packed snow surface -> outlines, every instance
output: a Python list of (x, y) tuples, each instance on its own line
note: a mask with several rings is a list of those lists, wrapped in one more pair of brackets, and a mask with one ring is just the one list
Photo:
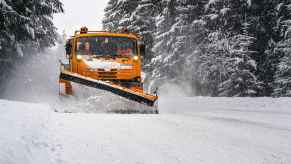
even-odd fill
[(25, 103), (0, 100), (0, 164), (40, 164), (102, 164), (106, 163), (147, 164), (190, 164), (194, 163), (205, 164), (291, 164), (291, 99), (253, 98), (192, 98), (162, 97), (160, 101), (160, 115), (131, 115), (98, 113), (56, 113), (47, 105)]

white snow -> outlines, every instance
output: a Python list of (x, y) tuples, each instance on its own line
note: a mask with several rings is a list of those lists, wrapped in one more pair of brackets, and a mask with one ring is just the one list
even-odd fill
[(12, 102), (8, 101), (0, 100), (0, 164), (16, 164), (20, 163), (27, 164), (40, 163), (44, 164), (49, 163), (50, 159), (50, 144), (53, 143), (49, 141), (50, 138), (48, 128), (51, 112), (50, 107), (46, 105), (31, 104), (18, 102)]
[(22, 57), (24, 56), (23, 50), (22, 49), (22, 45), (20, 44), (16, 44), (16, 50), (18, 55)]
[(86, 64), (92, 69), (103, 69), (107, 70), (114, 69), (132, 69), (132, 65), (128, 64), (122, 64), (114, 61), (110, 61), (102, 60), (92, 59), (91, 61), (89, 60), (83, 59), (83, 60), (85, 63)]
[(205, 9), (208, 9), (210, 5), (217, 3), (219, 0), (209, 0), (207, 4), (205, 5)]
[(247, 3), (250, 7), (252, 4), (252, 0), (247, 0)]
[(7, 4), (5, 0), (0, 0), (0, 5), (1, 3), (2, 8), (7, 8), (9, 10), (13, 10), (13, 8)]
[(226, 7), (222, 9), (221, 8), (220, 12), (222, 15), (226, 15), (228, 11), (229, 12), (231, 9), (227, 7)]
[(270, 98), (211, 98), (199, 97), (193, 98), (161, 97), (160, 102), (161, 115), (132, 115), (110, 114), (93, 114), (77, 113), (71, 114), (55, 113), (46, 105), (15, 102), (0, 100), (0, 163), (10, 164), (25, 163), (35, 164), (44, 163), (77, 164), (100, 163), (143, 163), (176, 164), (180, 163), (187, 164), (197, 163), (210, 164), (216, 163), (231, 164), (286, 164), (291, 163), (291, 98), (285, 98), (276, 99)]

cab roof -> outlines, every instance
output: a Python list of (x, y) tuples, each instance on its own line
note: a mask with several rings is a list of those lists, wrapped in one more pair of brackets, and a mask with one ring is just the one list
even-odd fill
[(88, 31), (85, 33), (81, 33), (80, 31), (76, 31), (74, 37), (87, 37), (104, 36), (121, 37), (125, 37), (137, 40), (141, 39), (142, 38), (138, 35), (133, 33), (120, 33), (116, 32), (100, 31)]

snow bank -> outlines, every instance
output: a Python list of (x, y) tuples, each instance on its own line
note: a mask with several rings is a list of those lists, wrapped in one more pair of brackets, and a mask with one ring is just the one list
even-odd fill
[[(269, 132), (275, 130), (279, 130), (278, 134), (284, 131), (290, 133), (291, 131), (291, 98), (222, 98), (200, 97), (192, 98), (162, 97), (159, 102), (159, 108), (161, 113), (168, 114), (183, 115), (187, 117), (192, 117), (196, 119), (201, 118), (210, 122), (224, 123), (226, 126), (235, 125), (239, 125), (235, 127), (240, 131), (243, 126), (250, 126), (246, 131), (251, 131), (251, 129), (261, 128), (265, 128)], [(269, 141), (265, 139), (265, 143), (271, 144), (274, 139), (270, 139)], [(286, 139), (281, 138), (277, 141), (281, 142)], [(254, 136), (254, 132), (250, 132), (250, 136)], [(283, 145), (279, 143), (273, 145), (279, 146)], [(291, 149), (288, 146), (287, 144), (287, 149)], [(289, 139), (291, 142), (291, 138), (289, 135)], [(247, 140), (253, 140), (249, 139), (243, 138)], [(290, 143), (288, 142), (288, 143), (290, 147)]]
[(48, 125), (50, 118), (50, 110), (49, 106), (45, 105), (31, 104), (25, 103), (0, 100), (0, 164), (16, 164), (20, 163), (25, 164), (43, 164), (50, 163), (49, 146), (50, 148), (49, 142)]
[(202, 97), (190, 97), (186, 98), (170, 97), (160, 97), (159, 103), (159, 107), (161, 111), (168, 113), (191, 113), (201, 111), (243, 111), (248, 112), (246, 111), (252, 112), (287, 113), (291, 113), (291, 98), (269, 98), (265, 97), (261, 98), (224, 98)]

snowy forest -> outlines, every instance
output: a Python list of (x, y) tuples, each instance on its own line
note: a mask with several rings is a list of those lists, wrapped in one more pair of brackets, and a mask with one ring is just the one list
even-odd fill
[(29, 58), (33, 55), (51, 46), (55, 45), (58, 37), (57, 30), (53, 23), (53, 14), (63, 12), (63, 4), (58, 0), (30, 0), (26, 1), (20, 0), (0, 0), (0, 84), (4, 82), (8, 77), (11, 73), (13, 66), (21, 63), (24, 59)]
[(186, 82), (190, 85), (195, 95), (210, 96), (272, 96), (276, 97), (287, 96), (291, 96), (291, 0), (110, 0), (105, 10), (105, 17), (103, 20), (103, 27), (108, 30), (116, 30), (126, 26), (131, 31), (141, 34), (147, 46), (147, 55), (145, 56), (144, 65), (148, 74), (147, 79), (153, 88), (168, 82), (182, 85)]
[[(195, 96), (218, 96), (222, 97), (271, 96), (277, 97), (286, 96), (291, 96), (291, 0), (286, 0), (109, 0), (103, 20), (103, 29), (114, 31), (126, 27), (131, 31), (141, 34), (147, 47), (144, 59), (144, 68), (147, 74), (146, 81), (150, 90), (169, 82), (182, 86), (186, 83), (190, 86)], [(8, 77), (10, 68), (14, 65), (38, 51), (54, 45), (58, 39), (58, 35), (53, 23), (53, 14), (63, 12), (63, 4), (58, 0), (0, 0), (0, 84)]]

